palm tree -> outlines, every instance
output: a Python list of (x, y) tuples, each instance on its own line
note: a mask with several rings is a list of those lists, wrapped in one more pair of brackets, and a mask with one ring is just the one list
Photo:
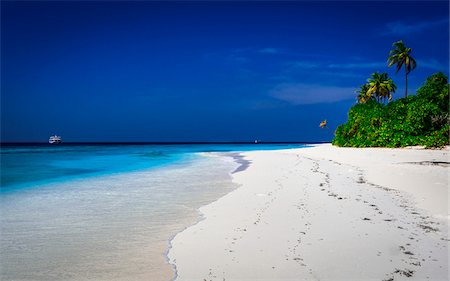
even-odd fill
[(358, 103), (366, 103), (368, 100), (373, 99), (373, 96), (366, 95), (369, 89), (369, 85), (368, 84), (364, 84), (359, 87), (361, 88), (356, 91), (357, 95), (357, 99)]
[(372, 74), (372, 77), (367, 80), (368, 89), (366, 93), (367, 96), (372, 97), (370, 96), (375, 96), (378, 102), (382, 99), (388, 99), (389, 102), (392, 98), (392, 93), (394, 93), (397, 87), (396, 86), (393, 82), (392, 79), (389, 78), (387, 73), (379, 73), (377, 72)]
[(412, 51), (412, 49), (406, 47), (402, 40), (393, 43), (394, 49), (390, 51), (388, 59), (388, 68), (396, 64), (397, 68), (396, 72), (398, 73), (401, 68), (404, 64), (405, 67), (405, 81), (406, 85), (405, 92), (405, 97), (409, 96), (408, 95), (408, 74), (416, 68), (416, 62), (414, 58), (410, 54)]

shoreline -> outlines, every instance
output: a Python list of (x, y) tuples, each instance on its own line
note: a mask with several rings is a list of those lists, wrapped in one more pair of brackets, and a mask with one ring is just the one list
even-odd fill
[(2, 194), (2, 259), (1, 279), (10, 280), (53, 280), (57, 279), (72, 280), (85, 280), (89, 279), (106, 280), (168, 280), (172, 278), (174, 270), (166, 258), (169, 238), (198, 221), (198, 208), (219, 198), (235, 188), (230, 173), (238, 166), (231, 157), (203, 156), (196, 152), (187, 152), (189, 162), (179, 162), (171, 166), (114, 174), (45, 186), (18, 193)]
[[(166, 258), (176, 271), (173, 280), (249, 280), (262, 279), (273, 280), (302, 278), (307, 279), (328, 279), (337, 277), (370, 278), (389, 280), (406, 278), (416, 280), (427, 277), (443, 281), (448, 274), (447, 254), (448, 245), (441, 246), (448, 233), (448, 212), (442, 213), (442, 201), (435, 198), (442, 197), (442, 189), (435, 189), (427, 193), (440, 192), (436, 197), (429, 194), (423, 199), (424, 194), (416, 189), (406, 192), (391, 172), (384, 175), (395, 183), (387, 188), (382, 179), (373, 181), (375, 173), (367, 167), (376, 162), (380, 167), (393, 159), (379, 153), (382, 149), (358, 149), (336, 148), (329, 145), (318, 145), (305, 148), (271, 151), (254, 151), (241, 153), (242, 158), (252, 163), (246, 170), (232, 173), (233, 180), (239, 187), (198, 210), (202, 219), (172, 237)], [(403, 161), (419, 156), (426, 161), (431, 161), (437, 157), (445, 163), (448, 158), (448, 150), (437, 151), (406, 149), (387, 149), (387, 153), (402, 154), (390, 156)], [(353, 268), (355, 261), (349, 261), (359, 250), (350, 250), (354, 241), (368, 242), (367, 253), (361, 251), (358, 264), (366, 268), (362, 273)], [(335, 266), (316, 271), (324, 265), (317, 257), (317, 249), (339, 252), (338, 258), (331, 252), (322, 259)], [(364, 155), (371, 151), (381, 157), (363, 158), (345, 158), (349, 151), (358, 151)], [(414, 240), (402, 231), (412, 224), (420, 238)], [(395, 169), (408, 173), (415, 172), (414, 164), (405, 163)], [(428, 171), (447, 168), (433, 165), (415, 165)], [(424, 255), (429, 244), (435, 253), (430, 255), (432, 262)], [(329, 227), (334, 221), (342, 222), (338, 230)], [(351, 210), (360, 211), (363, 215), (355, 217)], [(442, 171), (438, 171), (440, 178), (448, 185), (448, 178), (442, 179)], [(385, 234), (389, 239), (376, 238)], [(432, 206), (435, 200), (440, 201), (436, 206)], [(421, 255), (425, 261), (417, 260)], [(308, 164), (311, 171), (305, 170)], [(328, 200), (325, 206), (322, 200)], [(354, 236), (352, 230), (360, 236)]]
[[(198, 214), (197, 219), (193, 224), (186, 225), (184, 228), (170, 236), (168, 242), (168, 246), (166, 250), (163, 254), (167, 264), (172, 268), (173, 272), (173, 276), (169, 281), (175, 281), (178, 277), (178, 273), (176, 264), (170, 261), (169, 254), (173, 247), (172, 243), (175, 238), (181, 233), (190, 228), (195, 226), (207, 218), (204, 213), (199, 210), (204, 206), (200, 206), (197, 210), (196, 210)], [(244, 171), (250, 166), (251, 162), (245, 159), (241, 152), (222, 152), (218, 153), (214, 152), (204, 152), (201, 154), (212, 155), (219, 155), (219, 157), (230, 158), (239, 166), (232, 170), (227, 173), (232, 178), (233, 175), (238, 172)], [(216, 201), (240, 187), (237, 186), (222, 196), (217, 198), (213, 201), (208, 204), (203, 205), (206, 206)], [(231, 178), (230, 184), (233, 185), (235, 184)]]

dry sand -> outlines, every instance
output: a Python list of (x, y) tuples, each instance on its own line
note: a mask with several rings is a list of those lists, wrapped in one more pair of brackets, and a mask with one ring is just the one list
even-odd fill
[(449, 150), (397, 149), (373, 149), (337, 148), (330, 145), (319, 145), (314, 147), (288, 150), (246, 152), (241, 154), (252, 163), (247, 169), (233, 174), (233, 179), (240, 187), (216, 201), (199, 209), (205, 218), (174, 237), (168, 256), (170, 262), (177, 270), (177, 280), (448, 280), (448, 229), (449, 215), (448, 208)]

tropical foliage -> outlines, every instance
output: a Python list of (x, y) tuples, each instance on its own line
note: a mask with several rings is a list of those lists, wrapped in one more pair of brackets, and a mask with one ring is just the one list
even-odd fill
[[(369, 98), (363, 103), (357, 104), (350, 109), (348, 116), (348, 122), (338, 127), (333, 140), (334, 145), (342, 146), (365, 147), (377, 146), (378, 147), (399, 147), (415, 145), (423, 145), (427, 147), (441, 147), (449, 144), (449, 89), (448, 78), (442, 73), (437, 73), (428, 78), (415, 95), (384, 104), (378, 102), (373, 98)], [(368, 88), (366, 87), (360, 89), (360, 95)], [(367, 93), (361, 95), (366, 99)]]
[(379, 74), (378, 72), (372, 74), (372, 77), (367, 80), (368, 82), (368, 89), (366, 93), (366, 95), (371, 96), (376, 96), (374, 97), (378, 100), (376, 101), (386, 100), (387, 98), (388, 101), (392, 100), (392, 93), (394, 93), (396, 89), (396, 85), (393, 83), (392, 79), (389, 78), (387, 73), (383, 73)]
[(411, 55), (412, 49), (405, 46), (402, 40), (393, 43), (394, 49), (390, 51), (390, 54), (388, 58), (388, 67), (395, 65), (397, 69), (396, 72), (398, 73), (404, 65), (405, 73), (405, 97), (409, 96), (408, 95), (408, 74), (416, 68), (416, 63), (415, 59)]
[(369, 89), (369, 85), (368, 84), (364, 84), (360, 86), (360, 88), (356, 91), (357, 95), (357, 99), (358, 103), (365, 103), (369, 101), (374, 99), (374, 96), (372, 95), (368, 95), (367, 93)]
[(387, 73), (379, 73), (377, 72), (372, 74), (370, 78), (368, 79), (366, 84), (361, 85), (360, 88), (356, 91), (357, 95), (357, 99), (358, 103), (365, 103), (369, 101), (375, 99), (377, 102), (389, 100), (388, 101), (392, 100), (392, 95), (395, 91), (397, 87), (389, 77)]

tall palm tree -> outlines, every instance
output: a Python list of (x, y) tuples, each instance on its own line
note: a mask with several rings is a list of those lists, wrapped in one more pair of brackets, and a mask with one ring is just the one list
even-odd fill
[(408, 95), (408, 74), (416, 68), (416, 63), (415, 59), (411, 55), (412, 49), (406, 47), (402, 40), (393, 43), (394, 49), (390, 51), (388, 59), (388, 67), (392, 67), (395, 63), (397, 68), (397, 74), (404, 64), (405, 72), (405, 82), (406, 86), (405, 91), (405, 97), (409, 96)]
[(366, 93), (367, 96), (372, 97), (370, 96), (375, 96), (378, 102), (382, 99), (388, 99), (389, 102), (392, 98), (392, 93), (394, 93), (397, 87), (396, 86), (393, 82), (392, 79), (389, 78), (387, 73), (379, 73), (377, 72), (372, 74), (372, 77), (367, 80), (368, 89)]
[(368, 84), (364, 84), (359, 87), (361, 88), (356, 91), (357, 95), (357, 99), (358, 103), (365, 103), (371, 99), (373, 99), (373, 96), (371, 95), (367, 95), (367, 93), (369, 89), (369, 85)]

